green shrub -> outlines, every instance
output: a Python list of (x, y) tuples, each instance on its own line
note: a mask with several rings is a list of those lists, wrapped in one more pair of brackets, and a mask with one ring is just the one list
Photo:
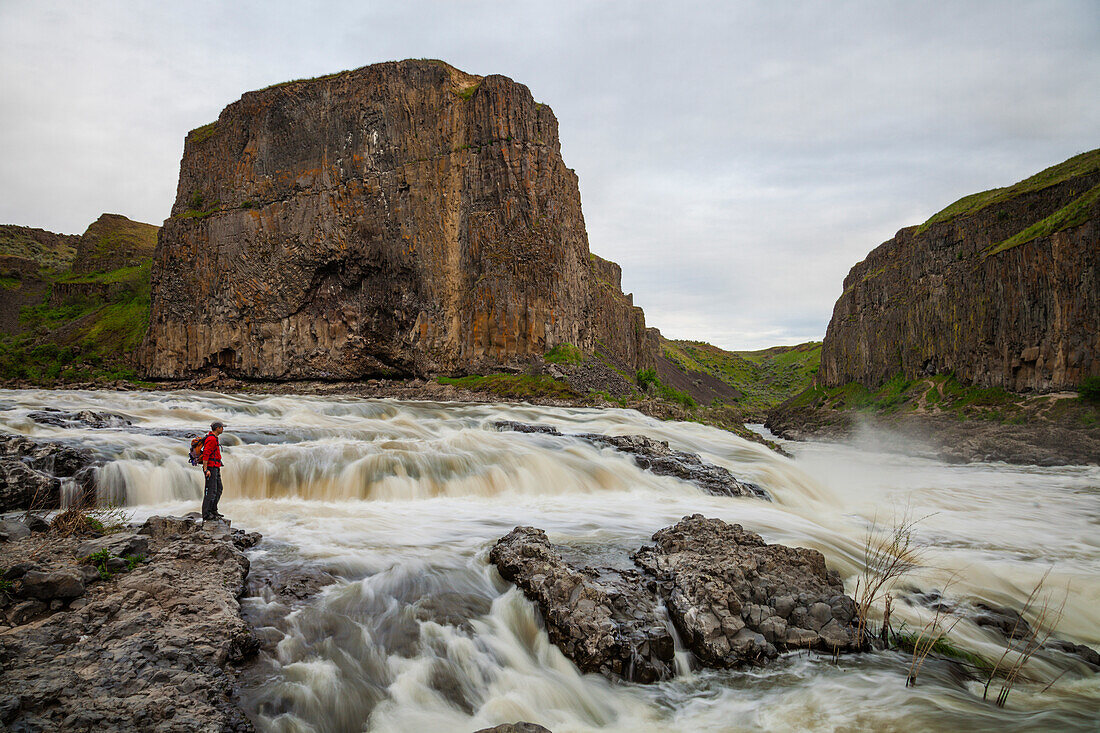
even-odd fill
[(650, 367), (645, 369), (639, 370), (636, 375), (636, 380), (637, 384), (642, 391), (647, 391), (651, 384), (658, 384), (659, 382), (655, 368)]
[(85, 562), (94, 566), (98, 572), (101, 580), (108, 580), (114, 575), (106, 569), (106, 564), (112, 557), (111, 553), (107, 550), (103, 549), (85, 558)]
[(122, 558), (126, 560), (127, 566), (127, 571), (131, 571), (140, 564), (146, 561), (145, 555), (137, 554), (139, 555), (127, 555)]
[(661, 382), (655, 369), (651, 367), (637, 371), (636, 380), (639, 387), (643, 392), (649, 392), (651, 386), (657, 395), (664, 400), (678, 403), (689, 409), (695, 409), (698, 405), (695, 399), (686, 393)]
[(580, 364), (584, 359), (584, 353), (577, 347), (569, 343), (563, 343), (557, 345), (545, 354), (544, 358), (546, 362), (557, 364)]
[(1100, 375), (1095, 375), (1084, 378), (1081, 382), (1078, 389), (1079, 395), (1081, 399), (1089, 402), (1100, 403)]

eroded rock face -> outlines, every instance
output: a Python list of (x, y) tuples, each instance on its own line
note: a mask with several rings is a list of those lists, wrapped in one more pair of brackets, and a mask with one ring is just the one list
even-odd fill
[(672, 675), (675, 645), (663, 610), (675, 626), (685, 647), (705, 666), (727, 668), (762, 664), (786, 650), (813, 649), (833, 654), (860, 649), (854, 627), (856, 603), (845, 594), (837, 573), (826, 570), (823, 556), (818, 551), (766, 544), (759, 535), (718, 520), (694, 515), (653, 535), (654, 546), (643, 547), (631, 557), (639, 569), (574, 567), (552, 546), (542, 529), (518, 527), (495, 544), (489, 558), (504, 578), (516, 584), (541, 610), (551, 641), (583, 670), (647, 683)]
[(551, 426), (526, 424), (514, 421), (498, 421), (494, 425), (501, 430), (576, 438), (630, 454), (639, 467), (657, 475), (672, 476), (694, 484), (707, 493), (718, 496), (749, 496), (771, 500), (766, 491), (755, 484), (739, 480), (725, 468), (706, 461), (696, 454), (671, 449), (667, 442), (659, 441), (640, 435), (612, 436), (594, 433), (564, 434)]
[[(932, 374), (953, 372), (963, 382), (1017, 391), (1074, 389), (1086, 376), (1100, 374), (1100, 343), (1095, 334), (1100, 318), (1100, 197), (1087, 198), (1100, 183), (1100, 165), (1060, 183), (991, 205), (973, 214), (933, 224), (922, 232), (920, 227), (904, 228), (851, 269), (834, 310), (823, 345), (819, 378), (826, 387), (855, 381), (874, 388), (899, 373), (911, 379)], [(1069, 227), (996, 253), (997, 245), (1075, 202), (1081, 203)]]
[(556, 119), (548, 106), (536, 103), (527, 88), (502, 76), (477, 77), (432, 60), (388, 63), (251, 92), (224, 109), (216, 122), (188, 134), (172, 218), (161, 228), (154, 262), (151, 324), (141, 356), (151, 376), (182, 377), (215, 367), (228, 375), (277, 379), (339, 379), (497, 369), (522, 364), (567, 341), (589, 352), (600, 346), (633, 369), (654, 362), (657, 339), (646, 332), (643, 315), (618, 288), (618, 266), (589, 256), (576, 176), (561, 160)]

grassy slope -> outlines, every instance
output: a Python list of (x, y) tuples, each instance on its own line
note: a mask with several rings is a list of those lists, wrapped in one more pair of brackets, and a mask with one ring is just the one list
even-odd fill
[(42, 273), (56, 272), (68, 267), (76, 253), (76, 246), (71, 240), (55, 234), (56, 242), (45, 241), (55, 237), (36, 238), (33, 230), (22, 227), (3, 225), (0, 229), (0, 255), (8, 255), (37, 262)]
[(18, 331), (0, 334), (0, 379), (22, 379), (41, 384), (52, 384), (58, 381), (109, 381), (117, 379), (132, 379), (136, 376), (129, 357), (144, 338), (149, 319), (151, 258), (145, 255), (155, 243), (157, 227), (122, 219), (116, 226), (102, 226), (92, 234), (90, 254), (92, 263), (99, 257), (109, 257), (111, 247), (127, 244), (141, 251), (140, 261), (114, 270), (76, 274), (71, 269), (52, 276), (53, 282), (108, 286), (103, 288), (76, 288), (76, 294), (51, 306), (49, 292), (39, 304), (24, 306), (20, 311)]
[(129, 264), (136, 265), (142, 264), (154, 254), (159, 228), (153, 225), (133, 221), (119, 215), (104, 214), (97, 221), (90, 225), (83, 235), (74, 268), (85, 272), (102, 273), (113, 268), (111, 264), (118, 264), (119, 253), (134, 252), (133, 259)]
[(934, 224), (974, 214), (989, 206), (1009, 200), (1023, 194), (1041, 190), (1079, 176), (1100, 172), (1100, 149), (1080, 154), (1013, 185), (973, 194), (960, 199), (931, 217), (917, 228), (917, 234), (925, 231)]
[(817, 341), (790, 347), (782, 346), (756, 351), (729, 352), (703, 342), (663, 340), (662, 346), (665, 357), (685, 370), (705, 372), (723, 381), (744, 395), (735, 405), (749, 414), (759, 414), (783, 402), (807, 388), (817, 371), (820, 362), (821, 344)]

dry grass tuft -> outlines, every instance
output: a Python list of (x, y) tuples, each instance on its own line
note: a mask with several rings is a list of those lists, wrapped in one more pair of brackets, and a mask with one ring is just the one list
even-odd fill
[[(1004, 706), (1011, 691), (1018, 680), (1027, 678), (1022, 675), (1023, 669), (1032, 656), (1049, 641), (1056, 626), (1061, 620), (1068, 595), (1068, 588), (1062, 595), (1061, 601), (1055, 605), (1055, 592), (1045, 590), (1045, 584), (1050, 572), (1049, 568), (1036, 584), (1028, 596), (1019, 614), (1021, 619), (1030, 613), (1034, 613), (1034, 619), (1028, 626), (1026, 633), (1017, 635), (1018, 620), (1009, 633), (1010, 642), (989, 673), (983, 691), (983, 700), (987, 700), (994, 678), (1001, 678), (1000, 687), (994, 703), (999, 707)], [(1054, 684), (1057, 678), (1046, 687)]]
[(882, 632), (888, 635), (890, 592), (902, 577), (921, 566), (926, 548), (913, 539), (913, 530), (916, 524), (924, 518), (912, 519), (907, 508), (889, 531), (880, 529), (876, 520), (872, 524), (865, 539), (863, 569), (857, 581), (854, 595), (857, 605), (856, 628), (857, 639), (865, 646), (869, 644), (867, 618), (870, 611), (880, 599), (885, 598), (886, 610)]

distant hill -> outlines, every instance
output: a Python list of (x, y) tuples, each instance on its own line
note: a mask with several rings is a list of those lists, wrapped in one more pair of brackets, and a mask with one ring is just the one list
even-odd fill
[(100, 381), (134, 377), (132, 353), (139, 346), (148, 326), (151, 262), (159, 228), (114, 214), (104, 214), (80, 236), (56, 234), (39, 229), (11, 226), (0, 228), (0, 379), (48, 383), (58, 379), (66, 381)]
[[(713, 380), (720, 382), (730, 391), (718, 401), (739, 407), (747, 418), (762, 418), (766, 411), (809, 387), (820, 363), (821, 342), (810, 342), (794, 346), (778, 346), (756, 351), (728, 351), (704, 342), (661, 339), (662, 357), (699, 387)], [(691, 394), (691, 390), (662, 372), (662, 379)]]

